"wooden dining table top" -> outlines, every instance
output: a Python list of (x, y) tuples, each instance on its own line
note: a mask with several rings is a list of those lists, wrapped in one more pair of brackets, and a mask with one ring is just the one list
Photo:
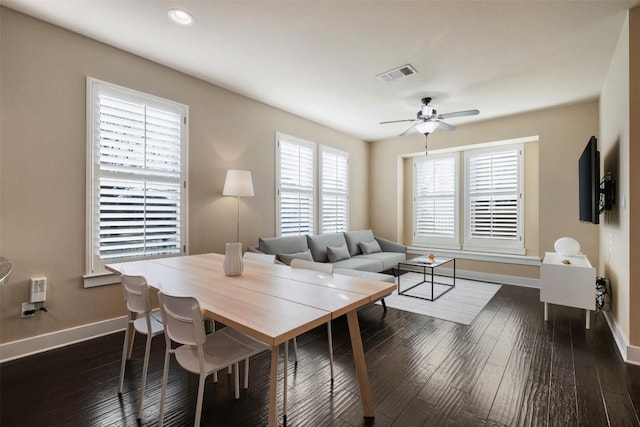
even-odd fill
[(296, 336), (385, 296), (395, 290), (395, 284), (349, 276), (325, 274), (310, 270), (294, 269), (286, 265), (268, 264), (251, 260), (244, 260), (244, 272), (238, 276), (226, 276), (223, 271), (224, 255), (210, 253), (205, 254), (108, 264), (107, 269), (115, 273), (144, 276), (151, 287), (169, 294), (191, 296), (196, 298), (207, 316), (212, 318), (273, 346), (283, 343)]

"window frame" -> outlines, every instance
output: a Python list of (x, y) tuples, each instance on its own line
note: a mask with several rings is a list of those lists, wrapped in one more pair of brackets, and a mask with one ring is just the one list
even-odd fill
[[(428, 156), (414, 157), (413, 162), (413, 238), (412, 244), (416, 246), (435, 245), (442, 248), (451, 249), (461, 249), (460, 236), (460, 200), (459, 196), (460, 192), (460, 155), (457, 151), (438, 154), (429, 154)], [(418, 234), (418, 200), (425, 198), (437, 198), (450, 197), (449, 195), (437, 194), (430, 196), (424, 196), (417, 194), (418, 184), (418, 171), (419, 165), (440, 160), (442, 159), (451, 159), (454, 161), (453, 170), (454, 189), (453, 196), (454, 207), (453, 228), (453, 236), (449, 237), (438, 234), (427, 234), (429, 233)]]
[[(514, 143), (494, 147), (469, 149), (464, 151), (465, 175), (465, 190), (464, 194), (465, 216), (465, 236), (463, 244), (463, 250), (481, 252), (490, 252), (519, 255), (525, 255), (523, 231), (524, 226), (524, 148), (522, 143)], [(470, 160), (472, 156), (486, 154), (497, 154), (510, 151), (517, 151), (517, 169), (516, 174), (517, 182), (516, 186), (515, 195), (517, 202), (516, 239), (501, 239), (497, 238), (487, 239), (482, 239), (471, 237), (471, 198), (476, 194), (471, 194), (470, 187), (470, 183), (471, 175), (470, 170), (471, 164)], [(494, 192), (486, 195), (502, 195), (502, 194)]]
[[(318, 222), (319, 220), (318, 230), (322, 233), (340, 232), (349, 230), (349, 214), (350, 192), (350, 185), (349, 178), (350, 164), (349, 153), (345, 151), (322, 145), (321, 144), (318, 157), (320, 178), (319, 181)], [(336, 156), (336, 171), (339, 172), (337, 163), (341, 157), (346, 162), (345, 175), (341, 178), (345, 184), (344, 191), (329, 189), (325, 189), (325, 175), (327, 172), (325, 169), (325, 162), (324, 155), (325, 153)], [(325, 213), (324, 196), (326, 195), (333, 196), (344, 201), (344, 215), (341, 228), (339, 225), (330, 230), (325, 230)], [(340, 181), (340, 178), (336, 177), (336, 181)]]
[[(456, 223), (459, 228), (459, 247), (428, 238), (422, 239), (416, 237), (416, 206), (415, 201), (417, 188), (415, 180), (415, 160), (421, 156), (416, 153), (413, 157), (414, 164), (412, 198), (413, 196), (412, 227), (413, 240), (412, 245), (418, 248), (427, 248), (431, 250), (458, 251), (462, 253), (485, 253), (498, 255), (519, 256), (526, 254), (524, 230), (525, 226), (525, 196), (524, 192), (525, 186), (525, 155), (524, 144), (528, 142), (537, 142), (540, 137), (534, 136), (471, 145), (428, 152), (428, 157), (456, 153), (460, 158), (461, 165), (458, 170), (458, 186), (457, 201), (459, 208), (459, 218)], [(487, 244), (479, 244), (469, 238), (469, 185), (468, 180), (469, 170), (468, 153), (480, 150), (484, 150), (496, 152), (509, 150), (515, 147), (518, 151), (518, 223), (517, 228), (518, 240), (507, 243), (502, 242), (496, 243), (495, 239)]]
[[(323, 207), (322, 202), (323, 191), (322, 182), (323, 166), (322, 155), (325, 151), (346, 157), (346, 212), (345, 227), (348, 229), (350, 222), (350, 154), (348, 151), (337, 149), (333, 147), (317, 143), (289, 135), (279, 132), (275, 132), (275, 216), (276, 219), (275, 230), (275, 236), (287, 236), (313, 234), (321, 234), (323, 225), (322, 220)], [(313, 204), (312, 213), (313, 217), (312, 228), (308, 233), (302, 233), (294, 234), (292, 233), (282, 234), (281, 224), (282, 220), (281, 215), (281, 196), (282, 190), (280, 182), (281, 180), (281, 156), (280, 152), (281, 141), (293, 144), (301, 145), (312, 149), (313, 155), (313, 159), (311, 163), (313, 178)]]
[[(188, 254), (188, 189), (187, 185), (188, 169), (188, 106), (183, 104), (86, 76), (86, 145), (87, 149), (86, 166), (86, 233), (84, 286), (89, 287), (113, 283), (113, 279), (105, 278), (110, 272), (105, 269), (105, 264), (126, 261), (148, 259), (171, 256), (173, 254), (165, 254), (117, 257), (106, 260), (101, 259), (99, 251), (100, 215), (100, 179), (108, 173), (101, 174), (100, 163), (100, 139), (99, 134), (100, 94), (108, 94), (122, 101), (141, 103), (146, 106), (180, 115), (180, 166), (179, 177), (166, 180), (178, 185), (180, 190), (179, 228), (179, 251), (172, 256)], [(135, 178), (145, 183), (153, 173), (141, 173)], [(122, 174), (131, 177), (130, 172)], [(120, 176), (115, 173), (111, 172), (112, 176)], [(158, 182), (167, 178), (160, 177)], [(141, 171), (148, 171), (145, 167)]]
[[(317, 180), (317, 148), (315, 143), (299, 138), (284, 134), (276, 131), (276, 148), (275, 152), (276, 156), (275, 162), (276, 166), (275, 194), (276, 192), (276, 236), (284, 236), (305, 235), (309, 233), (297, 233), (299, 234), (288, 233), (283, 235), (281, 230), (282, 214), (281, 204), (283, 188), (281, 184), (281, 146), (282, 142), (297, 145), (308, 148), (312, 150), (312, 180), (313, 182), (311, 191), (305, 190), (297, 190), (302, 194), (311, 194), (312, 205), (311, 212), (313, 218), (311, 222), (311, 230), (310, 234), (316, 234), (318, 219), (317, 211), (318, 201)], [(287, 191), (293, 192), (296, 191), (294, 187)]]

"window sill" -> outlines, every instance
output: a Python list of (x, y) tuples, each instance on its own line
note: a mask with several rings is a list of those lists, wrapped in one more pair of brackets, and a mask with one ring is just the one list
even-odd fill
[(443, 249), (434, 248), (430, 249), (422, 247), (410, 246), (407, 251), (408, 254), (425, 255), (431, 252), (436, 253), (441, 256), (459, 259), (464, 259), (482, 261), (505, 263), (522, 265), (539, 266), (541, 265), (541, 259), (537, 256), (517, 255), (494, 253), (470, 251)]
[(104, 274), (83, 275), (83, 288), (89, 288), (113, 284), (120, 284), (120, 277), (112, 273), (102, 273)]

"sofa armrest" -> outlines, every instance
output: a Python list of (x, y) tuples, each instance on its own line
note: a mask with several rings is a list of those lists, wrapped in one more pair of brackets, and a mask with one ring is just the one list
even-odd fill
[(407, 248), (406, 246), (393, 241), (389, 240), (379, 237), (374, 237), (379, 244), (383, 252), (392, 252), (407, 253)]

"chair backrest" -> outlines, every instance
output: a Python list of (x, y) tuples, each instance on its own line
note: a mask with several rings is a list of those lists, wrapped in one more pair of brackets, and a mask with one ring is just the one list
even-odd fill
[(200, 345), (204, 343), (206, 338), (203, 320), (203, 316), (198, 302), (194, 297), (176, 296), (169, 295), (159, 291), (159, 302), (166, 334), (168, 338), (180, 344), (195, 345)]
[(293, 268), (312, 270), (320, 272), (327, 274), (333, 274), (333, 264), (329, 263), (323, 263), (306, 260), (300, 259), (292, 259), (290, 266)]
[(243, 256), (244, 260), (252, 260), (260, 262), (274, 264), (276, 259), (275, 255), (268, 254), (264, 254), (252, 252), (245, 252)]
[(142, 276), (134, 276), (122, 274), (121, 277), (121, 281), (124, 297), (128, 310), (139, 314), (151, 312), (151, 303), (149, 295), (148, 285), (146, 279)]

